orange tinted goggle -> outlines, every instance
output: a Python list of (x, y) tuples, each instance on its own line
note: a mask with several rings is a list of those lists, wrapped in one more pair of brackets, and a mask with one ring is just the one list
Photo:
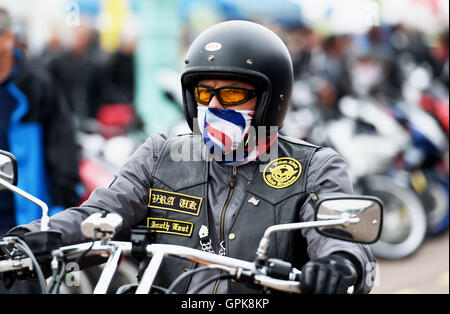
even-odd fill
[(215, 94), (219, 102), (223, 105), (238, 105), (246, 102), (251, 99), (257, 95), (256, 91), (243, 88), (233, 87), (223, 87), (215, 89), (210, 88), (205, 86), (197, 86), (194, 90), (195, 99), (199, 103), (204, 105), (208, 105)]

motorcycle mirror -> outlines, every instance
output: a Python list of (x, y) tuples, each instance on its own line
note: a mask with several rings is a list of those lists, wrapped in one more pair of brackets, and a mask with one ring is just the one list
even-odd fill
[(380, 236), (382, 227), (383, 207), (381, 200), (375, 197), (362, 195), (354, 195), (350, 196), (345, 196), (327, 197), (320, 200), (317, 206), (316, 216), (315, 221), (322, 221), (333, 220), (341, 218), (347, 218), (347, 222), (339, 225), (320, 227), (315, 228), (319, 233), (325, 236), (347, 241), (369, 244), (376, 242)]
[[(16, 159), (14, 155), (6, 151), (0, 150), (0, 178), (13, 185), (17, 185), (18, 176), (17, 163)], [(6, 189), (5, 185), (0, 184), (0, 190)]]
[(48, 206), (42, 201), (30, 194), (17, 187), (18, 174), (17, 161), (14, 155), (6, 151), (0, 150), (0, 190), (9, 190), (16, 193), (37, 205), (42, 209), (41, 227), (40, 231), (29, 232), (24, 235), (26, 241), (32, 251), (38, 258), (41, 262), (45, 259), (41, 256), (45, 256), (53, 250), (60, 247), (61, 243), (61, 233), (53, 230), (49, 230)]
[(46, 231), (49, 229), (49, 225), (48, 206), (44, 202), (23, 190), (16, 186), (18, 176), (17, 163), (16, 159), (14, 155), (8, 152), (0, 150), (0, 190), (9, 190), (21, 196), (40, 207), (42, 210), (41, 227), (41, 231)]

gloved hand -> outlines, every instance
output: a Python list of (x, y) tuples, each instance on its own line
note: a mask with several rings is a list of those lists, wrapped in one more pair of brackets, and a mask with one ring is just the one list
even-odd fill
[(339, 254), (333, 254), (326, 257), (316, 259), (310, 261), (303, 266), (302, 270), (301, 281), (300, 279), (302, 293), (327, 294), (340, 294), (347, 293), (347, 288), (355, 284), (358, 278), (358, 273), (354, 264), (347, 258), (343, 255)]

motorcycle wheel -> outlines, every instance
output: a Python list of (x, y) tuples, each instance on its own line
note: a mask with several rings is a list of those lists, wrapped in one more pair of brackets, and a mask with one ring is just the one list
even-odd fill
[(428, 235), (435, 236), (440, 234), (446, 231), (449, 227), (449, 193), (448, 189), (449, 187), (448, 182), (444, 179), (434, 175), (429, 175), (428, 178), (426, 198), (422, 199), (425, 206), (429, 205), (430, 206), (427, 210), (427, 216), (428, 220), (427, 233)]
[(371, 245), (372, 252), (378, 257), (388, 259), (400, 259), (412, 254), (419, 248), (425, 238), (427, 227), (427, 216), (420, 200), (412, 191), (397, 184), (391, 177), (381, 176), (372, 176), (365, 181), (365, 189), (364, 194), (376, 196), (381, 199), (384, 205), (383, 224), (381, 235), (379, 240), (375, 243)]

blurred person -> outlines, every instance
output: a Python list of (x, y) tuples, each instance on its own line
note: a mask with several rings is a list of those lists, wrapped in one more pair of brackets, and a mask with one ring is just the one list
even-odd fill
[(353, 94), (357, 97), (375, 97), (381, 102), (387, 104), (394, 103), (402, 99), (402, 85), (404, 81), (404, 77), (399, 64), (399, 60), (394, 52), (393, 48), (388, 39), (388, 30), (377, 27), (373, 27), (367, 31), (364, 35), (355, 37), (352, 43), (352, 49), (351, 60), (349, 63), (349, 70)]
[(121, 41), (119, 49), (110, 55), (107, 62), (106, 62), (103, 76), (104, 80), (102, 84), (102, 100), (103, 104), (108, 104), (117, 103), (128, 104), (134, 107), (135, 85), (135, 52), (137, 40), (137, 33), (135, 29), (127, 23), (122, 31), (121, 36)]
[[(359, 73), (359, 77), (354, 77), (354, 80), (365, 80), (363, 72), (367, 73), (367, 78), (366, 83), (369, 84), (367, 92), (371, 95), (381, 99), (387, 103), (396, 101), (402, 98), (402, 86), (405, 79), (404, 74), (401, 69), (400, 60), (394, 46), (391, 41), (389, 35), (391, 31), (390, 27), (378, 27), (374, 26), (368, 30), (363, 37), (367, 41), (365, 45), (356, 46), (356, 61), (353, 69)], [(372, 79), (372, 82), (368, 82)]]
[[(186, 121), (193, 133), (180, 136), (168, 137), (162, 134), (154, 134), (141, 146), (121, 169), (109, 187), (96, 189), (81, 207), (70, 208), (50, 218), (50, 228), (61, 233), (63, 245), (89, 241), (81, 232), (80, 223), (94, 213), (104, 211), (121, 215), (124, 223), (118, 233), (123, 236), (136, 226), (151, 228), (154, 233), (153, 243), (175, 244), (254, 262), (257, 247), (266, 228), (274, 224), (314, 220), (314, 192), (318, 198), (334, 193), (352, 194), (352, 186), (345, 161), (335, 151), (279, 135), (278, 130), (283, 125), (290, 103), (293, 85), (293, 73), (292, 62), (287, 48), (278, 36), (265, 27), (248, 21), (227, 21), (213, 26), (202, 32), (193, 42), (187, 54), (181, 81)], [(305, 229), (298, 232), (285, 232), (269, 249), (268, 256), (285, 260), (302, 270), (301, 284), (303, 293), (346, 293), (348, 287), (353, 285), (355, 293), (368, 293), (372, 287), (365, 279), (368, 274), (366, 264), (375, 262), (369, 246), (325, 237), (313, 229)], [(177, 293), (187, 293), (202, 288), (198, 293), (262, 293), (261, 288), (247, 283), (219, 280), (203, 287), (202, 283), (217, 274), (216, 269), (196, 274), (175, 289)], [(155, 281), (158, 286), (167, 287), (184, 271), (198, 266), (195, 262), (170, 258), (164, 260)], [(29, 224), (16, 227), (9, 233), (19, 235), (39, 229), (39, 220)], [(185, 154), (181, 160), (174, 159), (171, 153), (181, 147), (186, 148)], [(180, 197), (180, 201), (161, 203), (161, 199)], [(189, 201), (189, 208), (175, 206)], [(281, 175), (274, 174), (282, 169), (290, 169)], [(258, 132), (249, 132), (251, 126), (258, 127)], [(267, 169), (270, 164), (275, 165), (274, 170)], [(251, 195), (257, 204), (248, 201)], [(195, 158), (183, 158), (193, 153)], [(274, 156), (267, 156), (275, 150)]]
[[(73, 125), (69, 111), (59, 90), (45, 70), (29, 61), (21, 50), (15, 46), (15, 37), (11, 28), (12, 20), (8, 12), (0, 7), (0, 149), (12, 152), (18, 158), (19, 174), (18, 186), (35, 196), (48, 203), (51, 215), (65, 207), (77, 205), (80, 199), (74, 188), (79, 181), (78, 175), (77, 150), (75, 143)], [(31, 221), (41, 217), (41, 209), (27, 200), (4, 189), (0, 194), (0, 233), (4, 234), (14, 225)]]
[(64, 49), (62, 41), (60, 35), (58, 31), (57, 26), (53, 26), (51, 30), (48, 39), (44, 48), (41, 53), (37, 56), (33, 58), (33, 61), (40, 63), (43, 67), (48, 67), (52, 60), (58, 56), (62, 53)]
[(426, 42), (425, 34), (420, 31), (402, 24), (393, 25), (390, 35), (390, 40), (396, 58), (402, 61), (406, 60), (415, 65), (427, 67), (434, 79), (441, 75), (445, 61), (446, 56), (448, 57), (448, 30), (447, 34), (444, 32), (437, 37), (437, 41), (435, 46), (429, 46)]
[(340, 98), (338, 88), (332, 81), (325, 77), (316, 76), (313, 80), (313, 88), (316, 94), (316, 106), (320, 114), (322, 119), (325, 121), (338, 118), (341, 115), (338, 106), (338, 102)]
[(310, 70), (311, 56), (313, 49), (318, 46), (319, 41), (316, 34), (314, 34), (313, 30), (306, 25), (304, 24), (289, 28), (286, 38), (286, 43), (291, 55), (294, 71), (294, 77), (297, 78), (305, 72)]
[(333, 89), (335, 89), (336, 97), (340, 98), (351, 93), (351, 85), (350, 76), (348, 70), (348, 51), (350, 46), (348, 36), (344, 35), (330, 35), (323, 39), (322, 44), (322, 48), (323, 56), (320, 62), (315, 62), (315, 72), (325, 79), (328, 83), (326, 84), (331, 84)]
[(14, 24), (13, 31), (12, 29), (15, 39), (15, 47), (16, 47), (22, 51), (22, 52), (27, 53), (28, 49), (28, 43), (26, 30), (27, 24), (26, 20), (21, 20), (23, 21), (18, 21)]
[(102, 75), (107, 54), (102, 51), (98, 43), (98, 34), (91, 25), (90, 19), (82, 18), (79, 26), (72, 27), (73, 35), (72, 42), (68, 50), (64, 50), (50, 61), (47, 67), (55, 82), (59, 85), (68, 101), (70, 109), (76, 118), (81, 120), (88, 117), (94, 117), (97, 109), (102, 100), (101, 89), (101, 84), (104, 78)]
[(434, 45), (430, 47), (431, 52), (434, 62), (434, 76), (440, 80), (449, 88), (448, 64), (449, 62), (449, 30), (447, 30), (438, 35), (436, 41)]

